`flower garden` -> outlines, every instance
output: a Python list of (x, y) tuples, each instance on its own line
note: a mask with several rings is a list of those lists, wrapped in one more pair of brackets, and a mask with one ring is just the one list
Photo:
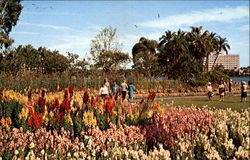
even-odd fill
[(155, 92), (149, 94), (141, 98), (140, 102), (136, 103), (123, 102), (119, 96), (117, 97), (101, 99), (93, 90), (87, 89), (77, 90), (71, 87), (69, 87), (62, 91), (50, 92), (43, 89), (36, 92), (28, 92), (23, 94), (10, 90), (0, 90), (0, 159), (141, 159), (145, 160), (154, 159), (244, 159), (250, 159), (250, 136), (249, 127), (250, 117), (248, 108), (239, 112), (229, 109), (225, 110), (219, 109), (211, 109), (207, 107), (200, 109), (193, 106), (174, 106), (174, 104), (160, 103), (155, 101), (155, 97), (158, 96)]

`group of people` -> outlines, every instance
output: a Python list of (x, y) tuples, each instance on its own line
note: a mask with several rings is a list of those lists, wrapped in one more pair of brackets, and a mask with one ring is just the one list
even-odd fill
[[(220, 98), (219, 101), (224, 101), (226, 86), (225, 82), (224, 82), (223, 78), (221, 78), (218, 84), (219, 84), (218, 88), (219, 90), (219, 94)], [(247, 83), (244, 81), (242, 81), (241, 84), (241, 102), (246, 102), (247, 92)], [(207, 86), (208, 93), (208, 97), (210, 101), (213, 101), (213, 98), (214, 96), (211, 82), (209, 82)], [(229, 84), (229, 92), (231, 92), (231, 87), (232, 81), (230, 81)]]
[(108, 96), (114, 96), (116, 98), (121, 95), (123, 102), (126, 99), (127, 93), (129, 97), (128, 98), (128, 99), (131, 103), (133, 100), (134, 93), (136, 88), (135, 87), (132, 83), (127, 84), (126, 80), (124, 79), (120, 86), (117, 83), (117, 81), (113, 81), (113, 85), (111, 86), (107, 79), (108, 78), (106, 78), (103, 83), (102, 86), (99, 91), (99, 94), (103, 99)]

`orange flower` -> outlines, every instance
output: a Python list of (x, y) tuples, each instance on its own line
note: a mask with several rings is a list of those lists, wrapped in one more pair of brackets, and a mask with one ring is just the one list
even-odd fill
[(6, 117), (6, 122), (7, 124), (11, 124), (12, 122), (10, 117), (8, 117), (7, 119)]
[(6, 132), (7, 131), (11, 130), (10, 129), (9, 125), (5, 125)]
[(114, 107), (114, 101), (110, 100), (108, 102), (107, 100), (106, 106), (105, 110), (106, 108), (106, 112), (111, 113)]
[(2, 116), (2, 119), (0, 121), (2, 124), (3, 125), (5, 125), (5, 120)]

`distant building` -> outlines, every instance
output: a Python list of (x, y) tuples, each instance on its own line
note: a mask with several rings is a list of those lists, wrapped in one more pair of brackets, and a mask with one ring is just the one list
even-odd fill
[[(239, 55), (237, 54), (230, 54), (226, 55), (224, 54), (220, 54), (217, 59), (215, 65), (215, 66), (217, 65), (221, 65), (226, 69), (233, 70), (231, 69), (238, 70), (240, 68), (239, 57)], [(216, 57), (216, 55), (210, 55), (209, 58), (208, 66), (208, 70), (211, 70), (215, 59)], [(205, 66), (206, 59), (205, 57), (204, 64)]]

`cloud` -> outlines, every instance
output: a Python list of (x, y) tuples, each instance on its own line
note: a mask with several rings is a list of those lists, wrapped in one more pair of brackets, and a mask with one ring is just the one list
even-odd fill
[(26, 25), (38, 27), (48, 28), (58, 30), (71, 30), (71, 28), (66, 26), (51, 25), (45, 24), (39, 24), (33, 23), (23, 22), (18, 23), (21, 25)]
[(33, 32), (19, 31), (14, 31), (16, 32), (11, 32), (11, 34), (16, 34), (29, 35), (39, 35), (40, 33)]
[(246, 6), (237, 6), (239, 7), (231, 8), (227, 7), (223, 8), (218, 8), (206, 10), (197, 11), (189, 12), (191, 13), (179, 14), (170, 16), (157, 20), (148, 21), (137, 24), (140, 26), (156, 28), (172, 28), (178, 26), (190, 26), (198, 23), (213, 22), (230, 22), (230, 21), (249, 17), (249, 8)]

